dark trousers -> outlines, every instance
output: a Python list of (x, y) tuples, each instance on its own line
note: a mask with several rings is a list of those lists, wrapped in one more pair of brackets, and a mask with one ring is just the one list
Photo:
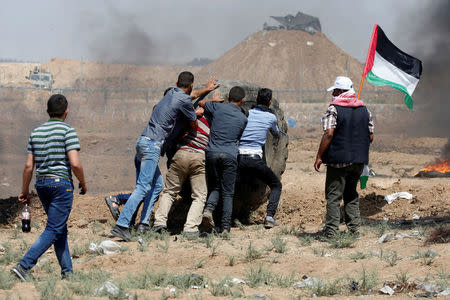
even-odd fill
[(278, 205), (282, 189), (282, 185), (279, 179), (275, 174), (258, 155), (239, 155), (239, 173), (241, 174), (245, 173), (255, 177), (265, 183), (271, 190), (267, 207), (267, 216), (273, 217), (275, 215)]
[(207, 183), (209, 194), (210, 192), (205, 208), (207, 210), (214, 211), (221, 196), (223, 201), (223, 206), (221, 222), (222, 228), (228, 231), (231, 227), (231, 222), (233, 206), (233, 199), (235, 184), (237, 169), (237, 158), (227, 153), (207, 151), (206, 154), (206, 165)]
[(360, 231), (359, 230), (361, 220), (360, 215), (358, 194), (356, 190), (359, 179), (363, 168), (363, 164), (353, 164), (349, 166), (341, 168), (336, 168), (329, 166), (327, 168), (325, 192), (326, 194), (327, 206), (325, 230), (328, 230), (332, 232), (337, 232), (340, 221), (340, 202), (343, 197), (344, 203), (344, 213), (345, 221), (349, 231), (354, 232)]

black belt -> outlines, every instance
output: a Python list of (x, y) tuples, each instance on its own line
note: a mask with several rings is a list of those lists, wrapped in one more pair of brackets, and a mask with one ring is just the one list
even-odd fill
[(248, 158), (257, 159), (261, 159), (261, 156), (260, 156), (256, 154), (239, 154), (239, 157), (242, 158)]

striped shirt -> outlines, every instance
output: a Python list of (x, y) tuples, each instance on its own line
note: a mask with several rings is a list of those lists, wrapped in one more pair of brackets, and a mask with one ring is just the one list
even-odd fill
[(74, 150), (80, 150), (80, 146), (77, 134), (75, 130), (67, 124), (58, 119), (52, 118), (49, 121), (33, 130), (29, 139), (27, 153), (33, 154), (36, 167), (36, 177), (49, 176), (54, 176), (72, 180), (70, 163), (68, 159), (67, 152)]
[(185, 150), (189, 150), (197, 152), (204, 153), (209, 140), (210, 130), (210, 126), (208, 120), (204, 117), (200, 117), (202, 118), (198, 118), (198, 126), (196, 132), (189, 131), (183, 136), (180, 149)]

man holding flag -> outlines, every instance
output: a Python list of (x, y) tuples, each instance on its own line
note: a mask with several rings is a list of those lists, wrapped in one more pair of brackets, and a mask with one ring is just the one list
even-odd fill
[(314, 166), (318, 173), (322, 163), (327, 164), (325, 191), (327, 203), (326, 222), (323, 232), (324, 237), (332, 237), (337, 233), (340, 220), (340, 200), (344, 199), (344, 216), (347, 227), (352, 234), (359, 235), (360, 221), (359, 200), (356, 188), (365, 163), (368, 164), (369, 152), (369, 146), (373, 139), (373, 122), (371, 114), (363, 102), (356, 97), (351, 80), (347, 77), (339, 76), (328, 90), (332, 92), (333, 99), (322, 119), (324, 133), (319, 148)]

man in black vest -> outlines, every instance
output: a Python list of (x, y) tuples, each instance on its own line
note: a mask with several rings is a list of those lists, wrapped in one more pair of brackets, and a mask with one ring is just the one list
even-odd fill
[(327, 167), (325, 190), (327, 204), (326, 223), (322, 233), (327, 237), (331, 237), (337, 233), (340, 219), (340, 202), (343, 197), (345, 220), (347, 227), (351, 233), (359, 236), (360, 221), (359, 200), (356, 189), (364, 164), (368, 164), (369, 152), (369, 146), (373, 139), (373, 123), (371, 114), (362, 101), (356, 98), (352, 85), (352, 81), (347, 77), (339, 76), (332, 87), (327, 90), (332, 92), (333, 99), (322, 119), (324, 133), (319, 148), (314, 166), (315, 170), (319, 172), (320, 164), (325, 163)]

